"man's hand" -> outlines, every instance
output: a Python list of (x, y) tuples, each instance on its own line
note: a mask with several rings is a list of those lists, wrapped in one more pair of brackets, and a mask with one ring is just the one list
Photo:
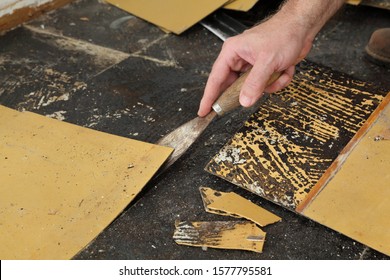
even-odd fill
[[(240, 102), (242, 106), (247, 107), (251, 106), (266, 92), (270, 93), (280, 90), (289, 84), (295, 72), (295, 65), (301, 61), (310, 51), (314, 37), (326, 21), (342, 4), (343, 0), (310, 0), (289, 0), (280, 11), (268, 20), (248, 30), (241, 34), (226, 40), (219, 55), (214, 64), (208, 79), (198, 113), (202, 117), (209, 113), (212, 105), (221, 93), (237, 79), (240, 73), (245, 72), (252, 67), (240, 93)], [(276, 81), (270, 85), (266, 86), (269, 79), (274, 72), (282, 73)]]

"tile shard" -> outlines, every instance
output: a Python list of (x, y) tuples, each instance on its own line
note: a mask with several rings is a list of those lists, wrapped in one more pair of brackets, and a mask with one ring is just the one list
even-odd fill
[(177, 244), (182, 245), (193, 246), (205, 248), (233, 249), (253, 251), (259, 253), (263, 252), (262, 251), (266, 235), (263, 231), (252, 222), (248, 221), (240, 221), (203, 221), (199, 222), (177, 221), (175, 223), (175, 229), (173, 237), (174, 240)]
[(255, 204), (233, 192), (228, 192), (228, 193), (217, 191), (207, 187), (201, 187), (200, 189), (201, 195), (205, 208), (207, 212), (216, 214), (242, 218), (245, 218), (253, 222), (262, 227), (270, 224), (275, 223), (281, 220), (281, 218), (274, 214)]

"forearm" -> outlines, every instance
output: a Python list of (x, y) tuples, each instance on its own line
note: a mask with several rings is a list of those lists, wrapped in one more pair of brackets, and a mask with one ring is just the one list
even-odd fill
[(287, 0), (282, 6), (279, 12), (275, 15), (275, 19), (286, 22), (286, 23), (296, 25), (296, 28), (300, 28), (306, 31), (306, 36), (312, 40), (320, 30), (325, 24), (336, 12), (343, 4), (346, 0)]

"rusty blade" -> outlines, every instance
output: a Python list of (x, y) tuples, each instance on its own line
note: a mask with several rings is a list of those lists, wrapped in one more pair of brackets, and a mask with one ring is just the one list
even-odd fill
[(202, 133), (217, 115), (215, 111), (211, 111), (206, 117), (201, 118), (197, 117), (180, 126), (170, 133), (161, 138), (156, 144), (173, 148), (174, 150), (173, 152), (161, 168), (160, 167), (159, 173), (164, 171), (170, 166), (179, 158), (183, 155)]

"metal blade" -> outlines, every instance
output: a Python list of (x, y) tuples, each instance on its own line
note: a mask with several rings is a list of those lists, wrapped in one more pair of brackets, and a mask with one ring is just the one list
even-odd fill
[(240, 22), (224, 13), (221, 12), (217, 12), (200, 21), (201, 25), (210, 31), (223, 41), (232, 36), (237, 35), (243, 32), (248, 27), (244, 25)]
[(213, 110), (207, 116), (202, 118), (198, 117), (195, 118), (182, 125), (170, 133), (161, 138), (156, 144), (169, 147), (174, 148), (173, 152), (158, 172), (161, 173), (174, 163), (178, 158), (183, 155), (202, 133), (206, 129), (209, 124), (217, 115)]

